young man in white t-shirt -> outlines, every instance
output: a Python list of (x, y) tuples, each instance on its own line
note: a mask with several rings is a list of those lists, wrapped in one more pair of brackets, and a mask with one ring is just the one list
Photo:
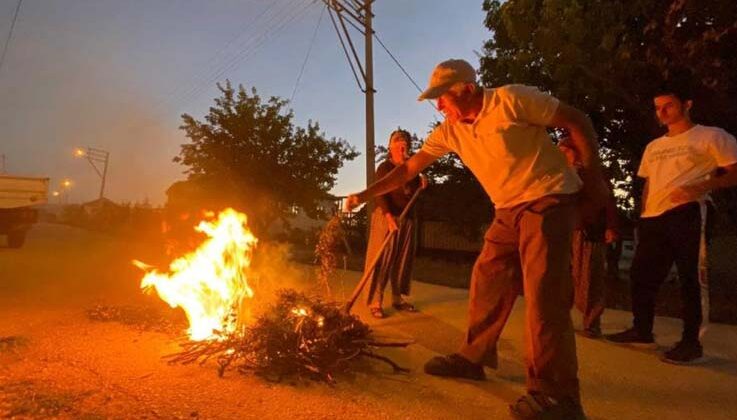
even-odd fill
[(347, 197), (346, 205), (348, 209), (402, 185), (446, 153), (455, 152), (474, 174), (495, 204), (495, 218), (485, 237), (484, 245), (473, 269), (469, 305), (469, 325), (465, 341), (457, 353), (431, 359), (425, 366), (425, 372), (433, 375), (481, 380), (485, 377), (483, 366), (493, 360), (497, 342), (520, 290), (524, 290), (526, 303), (527, 367), (527, 394), (509, 408), (517, 419), (557, 418), (564, 419), (585, 418), (580, 402), (575, 343), (570, 315), (573, 293), (569, 261), (577, 193), (582, 189), (581, 180), (552, 142), (545, 127), (561, 127), (569, 132), (572, 144), (581, 157), (585, 192), (602, 206), (608, 193), (602, 180), (595, 133), (588, 118), (581, 112), (532, 87), (520, 85), (509, 85), (485, 90), (476, 83), (476, 72), (470, 64), (462, 60), (447, 60), (433, 70), (429, 87), (418, 99), (437, 99), (438, 109), (445, 114), (445, 121), (432, 132), (419, 152), (361, 193)]
[(653, 333), (654, 308), (657, 292), (674, 262), (678, 269), (683, 305), (683, 331), (681, 341), (663, 355), (662, 361), (684, 365), (702, 358), (703, 352), (699, 339), (699, 331), (702, 321), (701, 292), (699, 282), (699, 252), (705, 231), (707, 212), (706, 200), (710, 191), (737, 185), (737, 143), (732, 135), (719, 128), (694, 124), (689, 115), (693, 102), (689, 93), (678, 87), (667, 87), (654, 97), (655, 112), (660, 124), (667, 126), (668, 132), (647, 145), (637, 175), (645, 179), (642, 199), (642, 211), (638, 229), (639, 240), (630, 272), (634, 327), (623, 332), (607, 336), (608, 340), (617, 343), (656, 348)]

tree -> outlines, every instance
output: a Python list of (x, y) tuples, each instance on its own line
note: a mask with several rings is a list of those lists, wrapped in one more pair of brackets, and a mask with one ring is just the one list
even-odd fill
[[(334, 186), (337, 173), (345, 161), (354, 159), (359, 154), (342, 139), (326, 138), (318, 123), (310, 121), (306, 127), (294, 126), (292, 111), (286, 109), (287, 101), (274, 96), (264, 101), (253, 87), (249, 93), (240, 85), (236, 91), (227, 80), (224, 85), (217, 84), (221, 93), (202, 122), (187, 114), (182, 115), (182, 128), (191, 142), (182, 145), (179, 155), (173, 160), (186, 166), (187, 182), (193, 186), (188, 189), (180, 185), (170, 190), (169, 201), (176, 201), (177, 191), (200, 191), (193, 196), (211, 198), (217, 207), (228, 205), (244, 210), (258, 233), (264, 233), (267, 227), (278, 218), (285, 219), (290, 210), (296, 207), (304, 209), (309, 216), (319, 216), (318, 201), (329, 197), (328, 192)], [(209, 206), (205, 201), (200, 207)]]
[(653, 116), (651, 96), (665, 80), (688, 80), (697, 92), (694, 117), (698, 122), (720, 126), (733, 133), (737, 133), (737, 74), (734, 70), (737, 63), (737, 8), (732, 0), (629, 0), (607, 1), (565, 0), (485, 0), (483, 6), (487, 14), (485, 24), (493, 32), (481, 61), (482, 81), (489, 85), (520, 83), (535, 85), (588, 113), (600, 135), (604, 160), (615, 180), (615, 186), (627, 193), (619, 203), (632, 212), (638, 193), (631, 186), (645, 144), (662, 133)]

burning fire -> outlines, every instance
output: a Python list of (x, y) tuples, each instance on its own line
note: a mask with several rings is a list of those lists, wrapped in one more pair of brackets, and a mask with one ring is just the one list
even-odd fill
[(142, 262), (133, 260), (133, 264), (147, 272), (139, 285), (145, 292), (155, 288), (160, 298), (173, 307), (181, 307), (185, 312), (190, 324), (188, 332), (189, 338), (194, 341), (218, 339), (218, 332), (226, 333), (235, 331), (237, 327), (237, 315), (241, 312), (244, 299), (253, 297), (253, 292), (248, 283), (246, 272), (251, 262), (252, 252), (257, 242), (256, 238), (247, 227), (247, 216), (232, 209), (227, 209), (219, 213), (214, 221), (202, 221), (195, 229), (208, 237), (196, 250), (171, 262), (168, 273), (163, 273)]

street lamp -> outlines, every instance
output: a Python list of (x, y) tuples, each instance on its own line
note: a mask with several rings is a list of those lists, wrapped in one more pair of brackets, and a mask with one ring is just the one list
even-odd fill
[[(87, 147), (86, 149), (80, 148), (75, 149), (74, 156), (78, 158), (86, 158), (101, 179), (101, 184), (99, 198), (102, 199), (104, 195), (104, 190), (106, 182), (106, 177), (109, 159), (109, 152), (104, 150)], [(102, 171), (97, 167), (97, 163), (102, 164)]]
[(61, 204), (61, 196), (59, 191), (53, 191), (52, 194), (53, 197), (57, 197), (58, 204)]
[(69, 195), (69, 191), (73, 185), (73, 183), (70, 179), (66, 178), (60, 182), (61, 192), (54, 191), (53, 195), (59, 197), (59, 201), (68, 204)]

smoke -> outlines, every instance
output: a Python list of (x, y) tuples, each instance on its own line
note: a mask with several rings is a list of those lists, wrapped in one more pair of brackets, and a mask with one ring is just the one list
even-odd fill
[(295, 264), (291, 259), (292, 246), (286, 243), (272, 242), (260, 242), (254, 252), (252, 263), (248, 275), (249, 283), (254, 291), (255, 297), (253, 301), (256, 306), (251, 308), (258, 312), (273, 303), (279, 289), (293, 289), (310, 293), (322, 293), (318, 286), (316, 278), (315, 267)]

